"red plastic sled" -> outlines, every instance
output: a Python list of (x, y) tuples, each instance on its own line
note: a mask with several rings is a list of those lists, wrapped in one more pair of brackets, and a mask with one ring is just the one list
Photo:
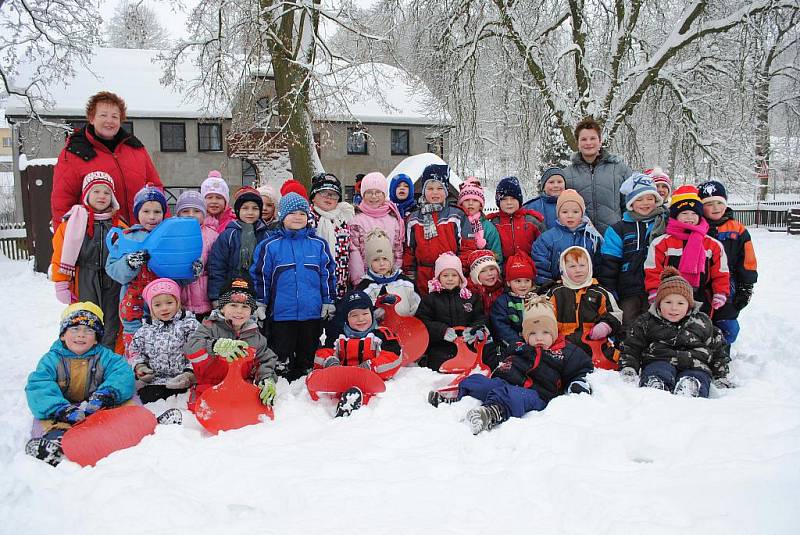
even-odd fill
[(379, 305), (385, 312), (381, 325), (386, 327), (398, 337), (401, 347), (404, 367), (410, 365), (417, 361), (425, 352), (429, 343), (429, 335), (427, 329), (422, 321), (415, 317), (411, 316), (401, 316), (395, 311), (396, 304), (400, 302), (401, 297), (396, 295), (397, 301), (394, 305), (383, 304)]
[(463, 338), (464, 327), (454, 327), (455, 331), (461, 333), (453, 342), (457, 348), (456, 356), (444, 362), (438, 370), (442, 373), (462, 373), (470, 371), (476, 367), (485, 367), (482, 361), (482, 353), (485, 342), (481, 341), (475, 344), (476, 352), (470, 350)]
[(274, 413), (272, 408), (261, 404), (258, 387), (242, 379), (242, 368), (254, 359), (255, 352), (254, 348), (248, 348), (248, 355), (244, 358), (230, 362), (226, 376), (222, 382), (204, 391), (198, 400), (195, 411), (195, 416), (202, 426), (211, 433), (216, 435), (220, 431), (226, 431), (240, 428), (249, 425), (260, 423), (264, 415), (274, 420)]
[(336, 366), (332, 367), (314, 370), (306, 379), (306, 385), (312, 400), (318, 400), (320, 394), (328, 394), (337, 396), (354, 386), (360, 388), (364, 396), (365, 404), (371, 396), (385, 391), (385, 384), (378, 374), (371, 370), (354, 366)]
[[(594, 367), (597, 368), (611, 370), (617, 370), (619, 366), (617, 362), (608, 358), (603, 351), (603, 345), (607, 343), (607, 339), (595, 340), (590, 339), (586, 332), (581, 339), (591, 350), (591, 355)], [(615, 349), (615, 354), (619, 354), (618, 353)]]
[(157, 422), (156, 418), (149, 410), (139, 406), (129, 405), (99, 411), (91, 415), (83, 422), (69, 429), (62, 438), (62, 446), (64, 453), (68, 459), (82, 466), (93, 466), (100, 460), (116, 451), (135, 446), (146, 436), (154, 433)]

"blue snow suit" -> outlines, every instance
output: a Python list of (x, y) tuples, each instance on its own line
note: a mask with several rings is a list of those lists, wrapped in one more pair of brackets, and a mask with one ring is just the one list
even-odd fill
[(589, 221), (585, 219), (574, 231), (567, 228), (559, 222), (551, 229), (543, 233), (534, 243), (532, 247), (531, 256), (534, 261), (537, 273), (535, 281), (537, 285), (543, 285), (560, 278), (560, 257), (562, 252), (572, 246), (579, 246), (584, 248), (589, 252), (593, 264), (595, 264), (595, 254), (599, 250), (602, 240), (599, 233)]
[(522, 207), (541, 213), (545, 219), (544, 223), (548, 230), (555, 227), (558, 223), (556, 208), (558, 196), (552, 196), (541, 193), (540, 196), (533, 199), (525, 203)]
[(512, 294), (507, 287), (503, 294), (498, 297), (493, 304), (490, 313), (490, 322), (492, 338), (504, 348), (515, 345), (518, 342), (523, 342), (521, 335), (524, 304), (523, 298)]
[[(209, 300), (218, 300), (221, 291), (228, 280), (237, 276), (241, 276), (240, 266), (241, 238), (242, 229), (239, 219), (230, 222), (214, 243), (209, 253), (207, 261), (208, 281), (207, 287)], [(253, 223), (257, 244), (267, 237), (268, 230), (265, 222), (260, 219)], [(255, 259), (255, 252), (252, 258)]]

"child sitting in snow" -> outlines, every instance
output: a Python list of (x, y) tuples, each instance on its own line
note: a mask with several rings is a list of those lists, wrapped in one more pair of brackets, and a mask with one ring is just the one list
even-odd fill
[(544, 216), (538, 212), (522, 207), (523, 193), (517, 177), (510, 176), (502, 179), (497, 186), (495, 198), (499, 211), (489, 215), (488, 219), (496, 227), (501, 243), (502, 253), (504, 258), (520, 253), (530, 255), (533, 244), (546, 229), (544, 222)]
[(635, 321), (625, 340), (619, 364), (623, 379), (627, 382), (693, 397), (708, 397), (712, 378), (718, 387), (727, 387), (731, 385), (726, 377), (728, 370), (729, 348), (720, 331), (712, 323), (710, 318), (699, 310), (694, 299), (692, 286), (671, 266), (662, 270), (661, 279), (654, 301), (649, 310)]
[[(372, 301), (366, 293), (359, 291), (351, 291), (342, 298), (337, 316), (341, 324), (339, 327), (342, 333), (338, 338), (326, 340), (326, 347), (319, 349), (315, 354), (314, 369), (336, 366), (356, 366), (372, 370), (383, 380), (387, 380), (394, 376), (402, 365), (401, 349), (398, 340), (387, 328), (379, 327), (375, 318)], [(340, 398), (336, 413), (337, 417), (346, 416), (361, 406), (365, 394), (355, 386), (339, 393)]]
[(551, 167), (544, 170), (539, 182), (540, 195), (524, 204), (524, 208), (535, 211), (543, 215), (546, 228), (548, 230), (556, 226), (557, 222), (557, 217), (556, 204), (559, 196), (566, 188), (565, 180), (563, 174), (564, 171), (558, 167)]
[(440, 254), (435, 264), (434, 278), (429, 281), (429, 294), (423, 297), (415, 315), (425, 324), (429, 334), (429, 345), (420, 364), (437, 371), (444, 362), (456, 355), (457, 348), (453, 342), (458, 336), (454, 328), (460, 326), (465, 328), (464, 339), (468, 344), (474, 343), (478, 337), (487, 338), (486, 317), (484, 313), (480, 296), (472, 294), (466, 287), (467, 282), (463, 274), (460, 259), (451, 252)]
[(490, 319), (493, 340), (501, 346), (499, 350), (503, 351), (508, 347), (524, 341), (521, 335), (524, 301), (531, 298), (535, 293), (536, 288), (533, 282), (535, 272), (532, 261), (526, 254), (516, 254), (506, 259), (505, 270), (507, 286), (503, 294), (497, 298), (491, 308)]
[(61, 438), (67, 430), (98, 410), (123, 404), (130, 400), (134, 391), (134, 374), (125, 359), (108, 348), (98, 343), (103, 336), (103, 312), (96, 304), (88, 302), (78, 302), (67, 307), (62, 314), (58, 339), (52, 345), (49, 351), (40, 359), (35, 371), (30, 374), (25, 388), (28, 404), (43, 433), (41, 438), (33, 438), (26, 447), (26, 453), (56, 466), (62, 459)]
[(255, 349), (255, 359), (252, 365), (242, 369), (246, 377), (259, 387), (262, 403), (269, 406), (273, 404), (276, 393), (276, 380), (275, 367), (277, 363), (277, 355), (267, 347), (267, 342), (252, 317), (256, 308), (255, 293), (251, 282), (244, 278), (233, 278), (224, 288), (219, 300), (219, 306), (189, 337), (184, 347), (184, 351), (193, 368), (196, 379), (196, 386), (192, 389), (188, 402), (189, 410), (194, 411), (199, 397), (205, 390), (222, 381), (227, 373), (229, 362), (245, 356), (248, 347)]
[(491, 378), (477, 373), (468, 376), (460, 383), (457, 398), (447, 398), (437, 392), (429, 393), (429, 401), (435, 406), (442, 402), (451, 402), (469, 395), (478, 399), (484, 404), (467, 412), (465, 419), (474, 434), (491, 429), (512, 417), (520, 418), (529, 411), (542, 411), (553, 398), (564, 393), (570, 394), (591, 393), (591, 388), (585, 377), (593, 371), (591, 358), (582, 350), (559, 336), (552, 306), (543, 297), (535, 296), (526, 305), (523, 320), (522, 335), (526, 343), (509, 347), (504, 360), (492, 373)]
[(159, 278), (144, 287), (143, 296), (150, 312), (150, 317), (134, 335), (132, 341), (127, 350), (127, 358), (134, 370), (136, 378), (146, 384), (136, 392), (144, 404), (185, 392), (195, 381), (195, 377), (183, 352), (184, 346), (189, 337), (199, 327), (199, 323), (191, 313), (181, 310), (180, 299), (180, 286), (174, 281), (167, 278)]
[(208, 256), (213, 245), (218, 238), (218, 234), (210, 225), (206, 224), (206, 207), (203, 201), (201, 194), (193, 190), (186, 190), (179, 196), (175, 207), (176, 217), (194, 217), (200, 225), (202, 241), (202, 250), (200, 260), (201, 269), (197, 279), (182, 287), (181, 292), (181, 302), (186, 310), (192, 312), (199, 321), (208, 315), (212, 308), (208, 296), (208, 277), (207, 264)]
[(365, 242), (365, 256), (367, 264), (367, 271), (355, 289), (365, 292), (372, 300), (375, 305), (384, 303), (390, 305), (396, 304), (395, 310), (399, 316), (413, 316), (416, 312), (421, 299), (415, 291), (414, 284), (403, 275), (400, 269), (394, 268), (394, 257), (391, 240), (382, 229), (373, 229), (367, 236)]

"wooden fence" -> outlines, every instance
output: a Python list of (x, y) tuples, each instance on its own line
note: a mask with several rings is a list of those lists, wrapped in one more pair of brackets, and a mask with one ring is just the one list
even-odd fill
[(794, 209), (800, 208), (800, 201), (764, 201), (766, 202), (748, 203), (732, 203), (729, 205), (732, 209), (736, 218), (746, 226), (751, 227), (762, 227), (771, 230), (780, 231), (788, 229), (789, 213)]
[(27, 243), (25, 223), (5, 223), (0, 225), (0, 253), (12, 260), (27, 260), (30, 256)]

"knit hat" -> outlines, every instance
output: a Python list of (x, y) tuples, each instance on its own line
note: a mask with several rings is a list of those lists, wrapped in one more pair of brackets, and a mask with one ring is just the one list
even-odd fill
[(372, 311), (373, 309), (373, 303), (369, 295), (362, 291), (352, 290), (344, 295), (339, 302), (338, 307), (345, 321), (349, 313), (354, 310), (365, 309)]
[(242, 206), (245, 202), (252, 202), (256, 203), (260, 214), (263, 209), (263, 200), (258, 190), (250, 186), (242, 186), (234, 195), (234, 201), (233, 206), (237, 219), (239, 218), (239, 213)]
[(307, 200), (309, 199), (307, 191), (304, 185), (296, 180), (290, 178), (285, 181), (280, 188), (280, 192), (281, 196), (285, 196), (289, 193), (295, 193), (299, 195)]
[(698, 186), (699, 196), (704, 204), (708, 202), (717, 201), (721, 202), (727, 207), (727, 193), (723, 184), (717, 181), (712, 180), (703, 183)]
[(558, 175), (564, 177), (564, 170), (559, 167), (549, 167), (543, 171), (542, 175), (539, 181), (539, 190), (544, 192), (544, 187), (547, 181), (553, 176)]
[(495, 199), (498, 207), (502, 198), (510, 196), (518, 200), (521, 206), (523, 202), (523, 196), (521, 187), (518, 178), (514, 176), (509, 176), (501, 179), (496, 189)]
[(521, 254), (515, 254), (508, 257), (505, 262), (505, 277), (506, 281), (511, 281), (517, 279), (529, 279), (533, 280), (535, 276), (535, 269), (531, 260), (527, 255)]
[(256, 296), (252, 282), (249, 278), (241, 277), (237, 277), (228, 281), (220, 294), (218, 308), (221, 310), (226, 304), (233, 303), (240, 303), (248, 305), (251, 309), (251, 313), (257, 310)]
[(703, 215), (703, 206), (697, 188), (691, 185), (686, 185), (678, 188), (674, 191), (671, 199), (670, 214), (670, 218), (676, 218), (680, 212), (688, 210), (698, 214), (701, 218)]
[(310, 218), (310, 207), (306, 198), (295, 192), (290, 192), (282, 197), (279, 203), (278, 212), (278, 218), (281, 223), (288, 214), (297, 211), (304, 211)]
[(216, 170), (213, 170), (208, 173), (208, 177), (202, 183), (200, 192), (204, 200), (208, 194), (216, 194), (220, 195), (225, 199), (226, 205), (229, 203), (229, 188), (227, 183), (222, 176), (220, 172)]
[(194, 190), (187, 190), (180, 194), (176, 203), (175, 209), (175, 213), (178, 214), (184, 209), (189, 208), (195, 208), (201, 211), (205, 217), (207, 211), (202, 194)]
[(109, 174), (102, 171), (94, 171), (85, 175), (83, 180), (81, 200), (84, 205), (89, 207), (88, 200), (88, 195), (92, 188), (99, 185), (105, 186), (109, 188), (112, 194), (111, 201), (111, 206), (113, 210), (119, 210), (120, 206), (115, 195), (115, 185), (113, 179)]
[(277, 204), (280, 198), (275, 190), (272, 186), (266, 184), (256, 188), (261, 197), (267, 197), (272, 200), (272, 202)]
[(378, 190), (384, 193), (385, 196), (388, 200), (389, 194), (389, 186), (386, 178), (381, 172), (371, 172), (365, 175), (361, 183), (361, 191), (362, 197), (367, 190)]
[(152, 309), (151, 303), (154, 298), (159, 295), (166, 294), (173, 296), (180, 305), (181, 299), (181, 290), (179, 285), (171, 279), (167, 278), (159, 278), (146, 285), (142, 292), (142, 296), (147, 305)]
[(441, 182), (446, 190), (449, 183), (449, 179), (450, 169), (448, 165), (444, 164), (430, 164), (425, 167), (421, 175), (420, 180), (422, 183), (424, 192), (426, 183), (431, 180), (435, 180)]
[(554, 340), (558, 337), (558, 327), (553, 306), (546, 297), (537, 295), (525, 301), (524, 305), (522, 325), (522, 336), (525, 343), (528, 343), (528, 339), (534, 328), (540, 327), (545, 329), (545, 331), (551, 334)]
[(312, 183), (309, 198), (312, 202), (315, 195), (322, 191), (331, 191), (337, 195), (340, 203), (343, 197), (342, 192), (342, 187), (341, 183), (335, 175), (328, 173), (318, 173), (312, 177)]
[(401, 183), (405, 183), (409, 189), (409, 194), (407, 199), (414, 199), (414, 185), (412, 180), (407, 174), (399, 173), (391, 179), (389, 188), (390, 194), (390, 199), (397, 204), (402, 202), (396, 195), (397, 188)]
[(161, 190), (157, 188), (151, 183), (147, 183), (144, 187), (137, 192), (134, 198), (133, 215), (138, 221), (138, 214), (140, 210), (145, 202), (154, 201), (159, 203), (165, 216), (167, 213), (167, 202), (166, 198)]
[(428, 282), (429, 292), (440, 291), (442, 288), (439, 278), (442, 272), (448, 269), (453, 269), (458, 273), (460, 280), (459, 286), (462, 288), (461, 296), (471, 296), (471, 293), (466, 289), (467, 281), (463, 273), (463, 269), (461, 261), (454, 253), (448, 251), (440, 254), (435, 263), (435, 267), (434, 278)]
[(620, 188), (620, 193), (625, 196), (626, 208), (630, 211), (634, 210), (632, 207), (635, 200), (646, 195), (654, 195), (656, 199), (656, 205), (660, 205), (663, 201), (652, 179), (649, 175), (640, 173), (634, 173), (627, 179), (623, 183)]
[(94, 330), (98, 339), (103, 337), (104, 333), (103, 318), (103, 313), (99, 306), (91, 302), (77, 302), (70, 305), (62, 312), (61, 316), (59, 336), (62, 336), (69, 327), (82, 325), (87, 326)]
[(460, 186), (460, 191), (458, 199), (458, 206), (461, 206), (463, 202), (470, 199), (480, 201), (481, 207), (485, 206), (485, 196), (481, 184), (476, 177), (469, 177)]
[(565, 189), (559, 196), (556, 203), (556, 213), (558, 214), (560, 210), (563, 205), (570, 202), (578, 204), (582, 212), (585, 213), (585, 203), (583, 198), (576, 190), (572, 189)]
[(670, 192), (672, 191), (672, 182), (669, 176), (665, 173), (661, 167), (655, 167), (650, 169), (646, 169), (644, 173), (652, 178), (654, 184), (664, 184), (668, 187)]
[(487, 267), (496, 267), (500, 272), (500, 269), (494, 254), (491, 250), (483, 249), (472, 251), (468, 256), (468, 262), (470, 273), (470, 278), (474, 284), (479, 285), (480, 283), (478, 279), (479, 274)]
[(688, 301), (690, 310), (695, 306), (693, 295), (693, 289), (686, 279), (682, 277), (678, 269), (672, 266), (665, 267), (660, 276), (660, 282), (655, 299), (656, 310), (660, 306), (660, 302), (668, 295), (673, 294), (677, 294), (682, 296)]
[(391, 240), (383, 229), (379, 228), (375, 228), (368, 233), (365, 239), (365, 251), (364, 255), (368, 269), (374, 259), (384, 257), (393, 262), (394, 256)]
[[(590, 285), (593, 277), (593, 262), (588, 250), (583, 247), (577, 246), (570, 246), (560, 253), (559, 264), (560, 271), (564, 285), (573, 289), (577, 289), (588, 286)], [(566, 269), (566, 258), (568, 255), (572, 256), (579, 255), (585, 258), (587, 262), (588, 271), (586, 279), (582, 281), (574, 281), (567, 276)]]

